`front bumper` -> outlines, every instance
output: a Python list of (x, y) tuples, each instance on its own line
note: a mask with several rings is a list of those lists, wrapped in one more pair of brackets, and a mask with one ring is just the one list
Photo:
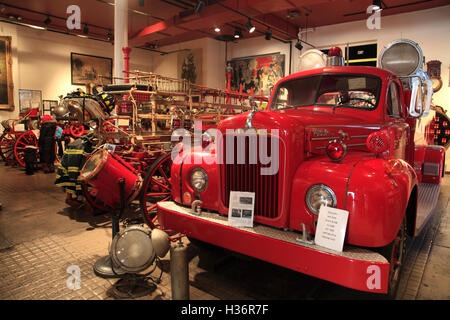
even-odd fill
[(344, 252), (338, 252), (312, 244), (303, 243), (296, 240), (302, 236), (297, 232), (286, 231), (262, 225), (257, 225), (252, 228), (238, 228), (228, 226), (227, 217), (215, 213), (203, 212), (199, 215), (194, 214), (190, 209), (179, 205), (172, 201), (158, 202), (158, 220), (164, 228), (173, 230), (202, 241), (209, 243), (246, 255), (347, 287), (362, 291), (381, 293), (386, 293), (388, 289), (389, 263), (383, 256), (377, 253), (360, 247), (344, 246)]

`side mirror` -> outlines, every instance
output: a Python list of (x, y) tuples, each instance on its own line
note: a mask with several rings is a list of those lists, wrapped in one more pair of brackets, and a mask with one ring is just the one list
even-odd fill
[(428, 79), (424, 81), (424, 89), (423, 102), (424, 106), (423, 107), (424, 109), (423, 116), (427, 116), (429, 113), (431, 106), (432, 97), (433, 93), (433, 84), (432, 80)]
[(413, 117), (418, 117), (422, 116), (423, 112), (422, 105), (422, 84), (419, 78), (412, 78), (410, 84), (411, 82), (411, 96), (409, 106), (409, 115)]

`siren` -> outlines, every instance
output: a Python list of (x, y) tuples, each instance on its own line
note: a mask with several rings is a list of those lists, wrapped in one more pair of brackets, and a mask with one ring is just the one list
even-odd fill
[(338, 47), (333, 47), (329, 50), (327, 60), (327, 66), (344, 66), (344, 59), (342, 54), (342, 50)]

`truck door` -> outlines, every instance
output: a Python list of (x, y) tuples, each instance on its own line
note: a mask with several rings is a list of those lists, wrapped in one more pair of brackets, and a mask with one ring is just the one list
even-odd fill
[(390, 154), (392, 158), (395, 158), (407, 160), (407, 146), (410, 132), (410, 128), (405, 119), (407, 115), (405, 107), (401, 104), (399, 85), (395, 81), (391, 81), (388, 88), (388, 93), (386, 99), (386, 107), (387, 125), (390, 137), (390, 141), (392, 141), (392, 145), (390, 147), (391, 152)]

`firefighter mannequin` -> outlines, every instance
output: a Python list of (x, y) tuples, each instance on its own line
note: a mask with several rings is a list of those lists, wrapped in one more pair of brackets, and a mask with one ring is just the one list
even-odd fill
[(55, 171), (54, 166), (54, 162), (56, 157), (55, 152), (55, 141), (56, 143), (55, 135), (57, 123), (52, 117), (48, 115), (44, 115), (42, 121), (38, 145), (39, 145), (39, 151), (40, 161), (42, 165), (43, 169), (45, 173), (51, 173)]

